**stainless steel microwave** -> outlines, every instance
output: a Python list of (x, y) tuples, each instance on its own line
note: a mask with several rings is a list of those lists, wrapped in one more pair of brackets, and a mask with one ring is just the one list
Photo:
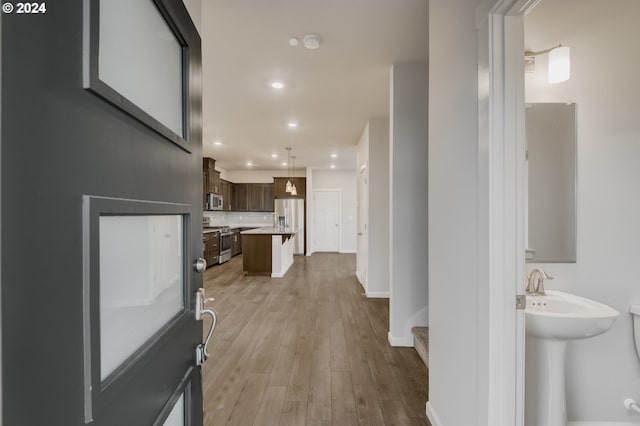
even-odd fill
[(206, 210), (223, 210), (223, 199), (222, 195), (214, 193), (207, 193), (206, 202)]

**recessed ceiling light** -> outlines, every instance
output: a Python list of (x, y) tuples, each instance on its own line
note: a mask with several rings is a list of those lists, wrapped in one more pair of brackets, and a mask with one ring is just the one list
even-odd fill
[(272, 155), (271, 153), (271, 157), (274, 158), (278, 158), (278, 154), (273, 153)]
[(291, 37), (289, 40), (289, 44), (294, 47), (299, 45), (299, 39), (296, 37)]
[(253, 166), (253, 162), (249, 161), (248, 162), (247, 160), (246, 165), (250, 167)]
[(298, 123), (296, 122), (289, 122), (287, 127), (294, 128), (298, 127)]
[(334, 153), (332, 155), (331, 153), (331, 158), (337, 158), (338, 155)]
[(331, 169), (335, 169), (337, 167), (333, 164), (331, 164), (330, 167)]
[(275, 81), (271, 83), (271, 87), (275, 89), (280, 89), (284, 88), (284, 83), (279, 81)]
[(222, 144), (222, 142), (218, 140), (216, 140), (212, 143), (217, 146), (223, 145)]

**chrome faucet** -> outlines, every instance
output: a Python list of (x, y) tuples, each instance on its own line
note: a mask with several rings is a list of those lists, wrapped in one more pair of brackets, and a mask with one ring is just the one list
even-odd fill
[(534, 268), (530, 273), (527, 280), (527, 285), (525, 289), (525, 293), (531, 295), (546, 295), (544, 288), (544, 279), (553, 279), (553, 277), (549, 276), (545, 271), (540, 268)]

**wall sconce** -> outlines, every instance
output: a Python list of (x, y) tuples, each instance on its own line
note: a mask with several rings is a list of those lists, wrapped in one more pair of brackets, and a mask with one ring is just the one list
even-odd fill
[(531, 69), (535, 67), (535, 56), (549, 53), (548, 64), (548, 83), (553, 84), (567, 81), (570, 77), (570, 47), (559, 45), (552, 48), (536, 52), (530, 51), (525, 51), (525, 65), (527, 69)]

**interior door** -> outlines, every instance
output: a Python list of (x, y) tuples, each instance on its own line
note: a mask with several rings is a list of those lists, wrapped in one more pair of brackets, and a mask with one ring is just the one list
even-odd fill
[(357, 212), (358, 222), (357, 227), (358, 231), (357, 248), (357, 276), (366, 291), (367, 286), (368, 252), (368, 235), (367, 231), (368, 225), (368, 171), (366, 167), (358, 173), (358, 195)]
[(335, 252), (339, 251), (339, 232), (340, 226), (339, 195), (339, 191), (315, 191), (314, 196), (315, 220), (315, 227), (316, 251)]
[(1, 222), (2, 254), (2, 315), (3, 425), (202, 425), (201, 373), (194, 354), (202, 338), (202, 326), (195, 316), (195, 294), (203, 279), (193, 266), (202, 254), (200, 39), (182, 2), (163, 0), (58, 0), (36, 15), (2, 15), (2, 185)]

